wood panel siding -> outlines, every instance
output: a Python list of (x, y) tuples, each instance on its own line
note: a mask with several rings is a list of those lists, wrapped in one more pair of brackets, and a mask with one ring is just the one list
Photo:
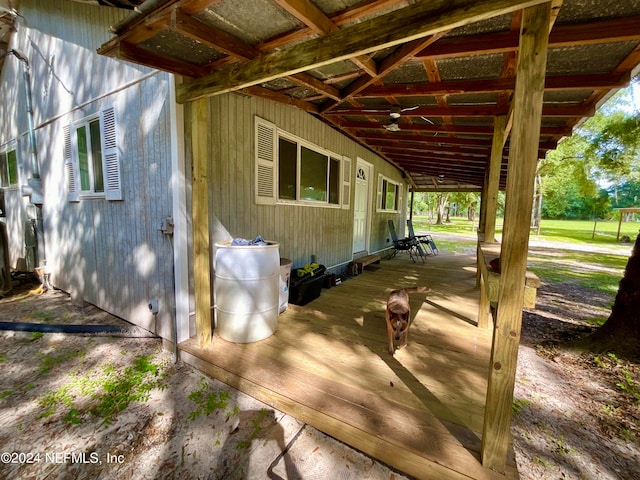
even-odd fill
[[(168, 74), (97, 55), (96, 48), (110, 37), (109, 27), (126, 17), (127, 11), (64, 1), (26, 0), (20, 2), (18, 12), (25, 21), (19, 21), (10, 47), (21, 51), (29, 59), (38, 155), (44, 191), (43, 211), (47, 262), (55, 286), (71, 293), (74, 300), (88, 302), (172, 340), (173, 272), (171, 240), (158, 230), (162, 219), (172, 215), (170, 110), (169, 106), (170, 78)], [(103, 198), (82, 198), (77, 202), (67, 201), (63, 159), (64, 139), (63, 128), (108, 106), (115, 107), (117, 144), (119, 148), (123, 201), (108, 201)], [(13, 56), (4, 66), (0, 78), (0, 90), (9, 101), (0, 104), (0, 143), (23, 135), (28, 131), (21, 65)], [(12, 209), (7, 220), (12, 226), (24, 224), (26, 203), (13, 198), (20, 194), (11, 195), (11, 205), (22, 203), (21, 209)], [(12, 256), (19, 255), (22, 230), (12, 229)], [(159, 300), (160, 312), (155, 319), (149, 311), (148, 303), (153, 297)], [(21, 160), (24, 167), (29, 163), (26, 153)]]
[[(294, 266), (301, 266), (311, 261), (312, 256), (328, 267), (340, 267), (352, 260), (353, 218), (353, 198), (349, 200), (350, 209), (279, 203), (272, 205), (256, 205), (254, 198), (254, 117), (256, 116), (275, 124), (278, 128), (331, 152), (351, 159), (351, 180), (355, 174), (356, 160), (359, 156), (375, 166), (371, 180), (374, 193), (370, 207), (372, 225), (370, 243), (372, 252), (387, 247), (387, 219), (391, 216), (400, 224), (400, 214), (378, 213), (375, 209), (377, 173), (402, 183), (402, 176), (397, 169), (374, 154), (301, 110), (264, 99), (233, 94), (209, 98), (210, 105), (211, 171), (210, 210), (213, 217), (212, 242), (238, 237), (253, 238), (258, 235), (280, 243), (280, 256), (293, 260)], [(406, 199), (406, 185), (403, 185), (404, 197)]]

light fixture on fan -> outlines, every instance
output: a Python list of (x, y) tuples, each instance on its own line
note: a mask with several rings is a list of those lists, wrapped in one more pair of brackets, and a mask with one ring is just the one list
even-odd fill
[(399, 106), (395, 105), (391, 107), (389, 115), (390, 119), (389, 123), (383, 126), (388, 131), (393, 132), (397, 132), (401, 130), (399, 124), (399, 120), (402, 113), (403, 112), (417, 109), (419, 106), (410, 107), (406, 108), (402, 108)]

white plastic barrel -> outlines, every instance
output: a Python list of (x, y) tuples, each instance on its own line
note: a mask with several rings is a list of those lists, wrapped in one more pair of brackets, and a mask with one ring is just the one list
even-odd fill
[(279, 244), (270, 242), (265, 246), (235, 246), (228, 242), (216, 243), (216, 251), (214, 259), (215, 279), (215, 308), (217, 332), (222, 339), (237, 343), (245, 343), (259, 341), (272, 335), (276, 330), (279, 311), (279, 290), (280, 268)]

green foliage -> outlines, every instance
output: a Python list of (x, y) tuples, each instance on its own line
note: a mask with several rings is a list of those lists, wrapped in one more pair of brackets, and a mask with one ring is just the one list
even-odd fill
[(612, 199), (613, 208), (636, 207), (640, 205), (640, 181), (636, 179), (630, 179), (617, 184), (612, 185), (608, 190), (608, 192)]
[[(143, 402), (149, 399), (150, 393), (153, 389), (161, 389), (165, 387), (163, 369), (164, 365), (152, 362), (149, 356), (140, 356), (135, 359), (132, 365), (120, 370), (113, 365), (106, 365), (101, 370), (93, 371), (86, 375), (72, 375), (71, 379), (57, 390), (43, 395), (38, 402), (42, 411), (37, 418), (47, 417), (57, 412), (58, 408), (65, 408), (69, 409), (64, 417), (64, 421), (71, 424), (80, 424), (89, 412), (93, 415), (102, 418), (102, 424), (110, 424), (116, 414), (125, 409), (131, 401)], [(79, 405), (90, 404), (85, 411)], [(86, 402), (87, 397), (93, 401)]]
[(31, 340), (37, 340), (43, 337), (45, 335), (41, 332), (32, 332), (31, 338), (33, 339)]
[(254, 439), (258, 438), (259, 435), (262, 429), (262, 423), (268, 413), (268, 410), (263, 408), (258, 413), (252, 420), (252, 428), (251, 435), (249, 440), (240, 441), (236, 446), (236, 449), (239, 450), (248, 449)]
[(53, 319), (57, 316), (56, 315), (50, 312), (44, 312), (36, 311), (28, 314), (25, 318), (30, 319), (49, 320)]
[[(227, 409), (230, 396), (229, 391), (211, 391), (206, 378), (202, 376), (199, 383), (199, 389), (190, 393), (187, 397), (196, 404), (197, 408), (187, 416), (189, 420), (194, 420), (201, 415), (209, 415), (220, 410), (224, 410)], [(239, 407), (237, 405), (232, 412), (227, 412), (228, 417), (239, 411)]]
[(78, 358), (82, 357), (86, 354), (81, 351), (74, 351), (66, 353), (57, 356), (49, 354), (45, 354), (43, 358), (40, 361), (40, 368), (39, 373), (44, 374), (48, 373), (52, 368), (68, 360), (78, 357)]
[[(544, 218), (607, 218), (611, 213), (611, 203), (619, 206), (634, 206), (639, 197), (631, 193), (626, 196), (619, 197), (615, 194), (628, 182), (636, 183), (640, 164), (640, 113), (635, 109), (632, 94), (632, 87), (620, 91), (591, 118), (586, 121), (571, 137), (565, 139), (539, 163), (538, 169), (543, 185), (543, 208), (542, 213)], [(601, 191), (597, 185), (603, 183), (611, 185), (606, 192)]]
[(630, 114), (623, 111), (618, 111), (608, 114), (600, 114), (598, 128), (593, 131), (587, 131), (586, 135), (590, 144), (585, 154), (596, 159), (598, 167), (610, 176), (619, 177), (625, 177), (631, 174), (633, 168), (637, 165), (640, 146), (640, 113)]
[(162, 365), (150, 362), (150, 356), (138, 356), (134, 361), (134, 365), (125, 368), (121, 374), (108, 374), (99, 385), (100, 389), (99, 393), (94, 393), (93, 397), (98, 400), (98, 404), (91, 410), (92, 414), (103, 418), (103, 424), (109, 424), (115, 415), (126, 408), (131, 401), (143, 402), (147, 401), (153, 389), (163, 389), (165, 385), (161, 376)]
[(635, 383), (633, 379), (630, 371), (626, 369), (622, 369), (622, 373), (624, 376), (623, 380), (615, 384), (621, 389), (621, 390), (631, 395), (636, 401), (640, 402), (640, 391), (637, 384)]
[(514, 401), (512, 405), (512, 409), (515, 414), (516, 414), (520, 413), (522, 409), (531, 405), (533, 401), (526, 399), (514, 399)]
[(70, 385), (63, 385), (62, 387), (52, 392), (46, 394), (39, 399), (38, 404), (43, 411), (37, 416), (38, 419), (47, 417), (53, 415), (57, 410), (59, 406), (72, 407), (74, 396), (70, 393), (71, 387)]
[(575, 449), (571, 448), (566, 444), (564, 435), (560, 435), (559, 437), (555, 437), (551, 436), (551, 442), (555, 443), (557, 452), (562, 455), (575, 453), (577, 452)]
[(13, 389), (9, 389), (1, 392), (0, 393), (0, 400), (2, 400), (8, 397), (13, 394)]

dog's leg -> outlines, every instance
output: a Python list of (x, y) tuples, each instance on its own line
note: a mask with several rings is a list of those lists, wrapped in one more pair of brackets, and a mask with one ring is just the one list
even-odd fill
[(406, 329), (402, 335), (401, 338), (400, 344), (398, 348), (400, 349), (405, 348), (408, 344), (408, 334), (410, 325), (410, 321), (411, 317), (410, 312), (407, 312), (406, 314), (408, 325)]
[(386, 315), (386, 320), (388, 336), (388, 340), (389, 344), (388, 348), (389, 350), (389, 354), (393, 355), (394, 353), (394, 346), (393, 342), (394, 332), (392, 327), (390, 313), (388, 309), (387, 308)]
[(401, 341), (398, 348), (400, 349), (405, 348), (408, 344), (408, 329), (402, 334)]

